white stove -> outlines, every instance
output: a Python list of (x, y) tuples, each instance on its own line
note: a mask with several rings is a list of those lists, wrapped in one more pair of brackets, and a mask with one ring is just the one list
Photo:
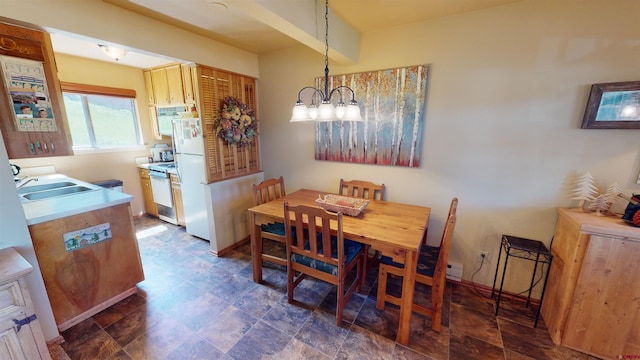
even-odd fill
[(153, 163), (148, 166), (153, 197), (158, 209), (158, 217), (162, 220), (169, 222), (173, 224), (177, 224), (177, 217), (174, 208), (171, 187), (171, 182), (169, 178), (169, 171), (175, 168), (175, 162), (169, 163)]

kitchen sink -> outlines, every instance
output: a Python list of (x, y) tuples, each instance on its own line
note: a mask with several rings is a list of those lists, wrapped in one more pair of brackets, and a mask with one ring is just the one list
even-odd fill
[[(72, 183), (67, 183), (75, 186), (60, 187), (47, 190), (31, 192), (20, 195), (25, 199), (28, 200), (39, 200), (82, 192), (96, 190), (96, 189)], [(40, 185), (42, 186), (62, 184), (63, 183), (54, 183), (52, 184)], [(33, 186), (29, 188), (34, 188), (39, 186)]]
[(27, 186), (19, 189), (17, 194), (21, 195), (36, 192), (47, 190), (56, 189), (71, 186), (77, 185), (76, 183), (65, 181), (60, 182), (56, 182), (47, 184), (39, 185)]

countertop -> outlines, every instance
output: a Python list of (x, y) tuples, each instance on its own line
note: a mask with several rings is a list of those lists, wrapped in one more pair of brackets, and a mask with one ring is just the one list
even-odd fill
[(0, 250), (0, 283), (6, 283), (17, 279), (30, 273), (33, 268), (14, 248), (11, 247)]
[(72, 178), (62, 174), (38, 176), (38, 181), (31, 181), (26, 186), (22, 187), (20, 191), (26, 191), (30, 187), (59, 182), (70, 181), (90, 188), (93, 190), (37, 200), (27, 201), (21, 198), (21, 202), (28, 225), (32, 225), (65, 217), (130, 202), (134, 197), (128, 194), (108, 189)]
[(573, 209), (563, 208), (558, 209), (560, 214), (565, 214), (574, 224), (580, 228), (580, 231), (587, 233), (637, 242), (640, 242), (640, 227), (635, 227), (623, 221), (619, 215), (615, 216), (598, 216), (593, 213), (588, 213), (576, 208)]

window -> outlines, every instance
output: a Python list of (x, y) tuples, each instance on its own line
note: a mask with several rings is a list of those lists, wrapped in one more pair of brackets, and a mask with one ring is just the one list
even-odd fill
[(129, 90), (68, 83), (61, 83), (63, 97), (73, 145), (73, 149), (109, 149), (131, 147), (142, 145), (135, 102), (135, 91)]

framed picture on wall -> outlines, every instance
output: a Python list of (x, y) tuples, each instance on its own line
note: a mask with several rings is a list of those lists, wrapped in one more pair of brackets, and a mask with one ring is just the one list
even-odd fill
[(640, 129), (640, 81), (633, 81), (631, 82), (601, 83), (592, 85), (581, 128), (586, 129)]

